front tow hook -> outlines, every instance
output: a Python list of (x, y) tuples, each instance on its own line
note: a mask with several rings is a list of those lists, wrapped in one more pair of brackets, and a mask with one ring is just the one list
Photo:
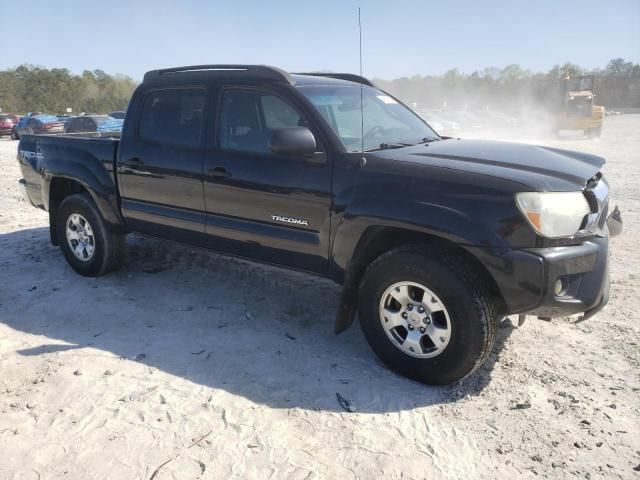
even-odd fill
[(607, 224), (609, 231), (609, 236), (614, 237), (622, 233), (623, 229), (623, 224), (620, 211), (617, 205), (607, 219)]

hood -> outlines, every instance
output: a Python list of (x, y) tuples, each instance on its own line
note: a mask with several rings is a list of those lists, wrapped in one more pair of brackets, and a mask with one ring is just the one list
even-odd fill
[(583, 189), (589, 180), (600, 171), (605, 162), (604, 158), (585, 153), (535, 145), (495, 141), (450, 139), (446, 139), (425, 144), (421, 144), (410, 147), (373, 152), (372, 155), (379, 158), (413, 163), (427, 166), (451, 169), (495, 177), (520, 183), (538, 191), (570, 191)]

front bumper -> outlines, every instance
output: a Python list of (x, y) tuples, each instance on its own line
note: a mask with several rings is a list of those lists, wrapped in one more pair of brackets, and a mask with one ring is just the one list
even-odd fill
[[(608, 237), (596, 237), (577, 246), (559, 247), (528, 250), (543, 259), (545, 270), (543, 287), (539, 305), (524, 314), (544, 317), (555, 317), (572, 315), (588, 311), (592, 315), (604, 307), (608, 301), (609, 283), (609, 268)], [(555, 289), (559, 281), (563, 286), (559, 292)]]
[(490, 252), (484, 249), (469, 249), (485, 266), (494, 279), (505, 302), (505, 315), (522, 314), (544, 317), (557, 317), (585, 313), (583, 319), (590, 318), (607, 304), (609, 297), (609, 237), (621, 234), (622, 224), (620, 213), (617, 207), (608, 218), (600, 236), (595, 236), (579, 245)]

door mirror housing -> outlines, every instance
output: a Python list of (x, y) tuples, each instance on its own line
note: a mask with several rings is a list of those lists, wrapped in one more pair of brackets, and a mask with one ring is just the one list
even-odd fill
[(275, 154), (284, 155), (292, 155), (301, 156), (314, 154), (316, 150), (316, 141), (312, 132), (306, 127), (290, 127), (273, 130), (270, 137), (269, 144), (269, 150)]

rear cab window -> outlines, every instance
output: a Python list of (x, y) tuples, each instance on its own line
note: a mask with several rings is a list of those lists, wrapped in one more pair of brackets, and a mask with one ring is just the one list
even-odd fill
[(150, 142), (167, 145), (186, 147), (190, 146), (197, 147), (202, 143), (204, 112), (207, 94), (205, 87), (190, 87), (186, 88), (173, 88), (152, 90), (147, 93), (144, 99), (138, 127), (139, 137)]

